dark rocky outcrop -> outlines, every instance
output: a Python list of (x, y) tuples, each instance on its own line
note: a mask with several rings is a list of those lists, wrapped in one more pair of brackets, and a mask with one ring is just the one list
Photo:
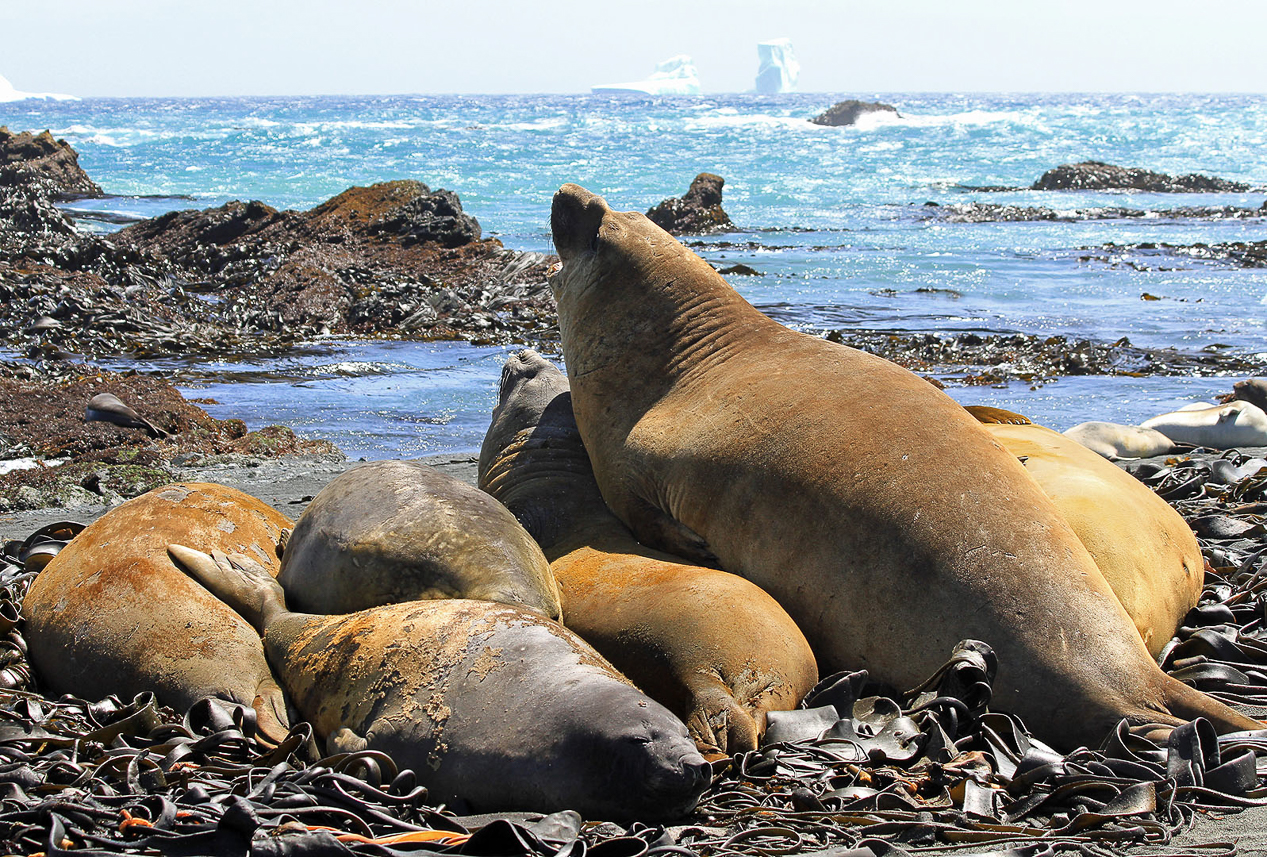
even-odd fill
[(900, 118), (901, 114), (891, 105), (879, 102), (867, 102), (850, 99), (835, 104), (822, 113), (810, 119), (812, 123), (824, 126), (847, 126), (856, 124), (859, 118), (865, 115), (873, 113), (891, 113), (896, 117)]
[(1267, 217), (1267, 208), (1255, 208), (1232, 206), (1189, 206), (1161, 209), (1142, 209), (1111, 206), (1067, 210), (973, 202), (948, 204), (926, 203), (919, 209), (919, 217), (951, 223), (1038, 222), (1074, 222), (1108, 220), (1152, 219), (1157, 220), (1202, 220), (1257, 219)]
[(1203, 264), (1236, 268), (1267, 268), (1267, 241), (1239, 241), (1218, 243), (1172, 244), (1164, 242), (1110, 243), (1098, 247), (1081, 249), (1088, 252), (1078, 257), (1080, 262), (1096, 262), (1105, 264), (1112, 268), (1127, 268), (1139, 271), (1168, 271), (1192, 266), (1182, 264), (1188, 260)]
[(30, 132), (12, 133), (6, 126), (0, 126), (0, 186), (26, 188), (46, 197), (60, 199), (103, 196), (102, 190), (78, 164), (78, 155), (66, 141), (54, 139), (47, 129), (37, 135)]
[(701, 235), (732, 231), (735, 227), (721, 205), (724, 180), (721, 176), (709, 173), (700, 173), (692, 182), (688, 191), (683, 197), (666, 199), (646, 212), (647, 217), (663, 229), (673, 235)]
[(1250, 185), (1199, 174), (1172, 176), (1140, 168), (1123, 167), (1096, 161), (1088, 161), (1075, 164), (1066, 164), (1047, 171), (1031, 186), (1031, 190), (1130, 190), (1165, 193), (1206, 192), (1242, 192), (1250, 189)]

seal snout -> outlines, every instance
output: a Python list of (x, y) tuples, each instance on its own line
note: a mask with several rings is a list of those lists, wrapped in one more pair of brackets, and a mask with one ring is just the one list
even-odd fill
[(572, 257), (593, 247), (604, 216), (609, 210), (605, 200), (577, 185), (568, 183), (562, 186), (553, 199), (551, 215), (552, 235), (556, 250), (565, 263)]

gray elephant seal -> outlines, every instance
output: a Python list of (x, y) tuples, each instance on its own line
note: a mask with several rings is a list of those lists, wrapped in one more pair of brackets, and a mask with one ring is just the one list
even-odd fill
[(633, 687), (578, 637), (553, 621), (514, 606), (464, 599), (420, 601), (388, 605), (342, 616), (317, 616), (288, 612), (281, 586), (247, 557), (213, 556), (172, 544), (172, 558), (261, 630), (269, 660), (299, 710), (335, 750), (375, 749), (388, 754), (402, 766), (412, 768), (434, 798), (448, 802), (465, 799), (475, 811), (531, 810), (544, 813), (573, 808), (590, 817), (621, 819), (670, 819), (689, 813), (710, 780), (710, 768), (696, 750), (680, 720)]
[(851, 666), (902, 689), (917, 686), (965, 638), (993, 645), (1000, 663), (993, 705), (1021, 716), (1039, 737), (1061, 746), (1094, 745), (1120, 721), (1173, 725), (1203, 715), (1221, 731), (1259, 728), (1259, 724), (1162, 673), (1086, 549), (1021, 465), (954, 401), (914, 374), (877, 357), (787, 329), (755, 310), (705, 263), (640, 214), (613, 212), (601, 198), (568, 184), (554, 196), (551, 232), (564, 265), (552, 279), (575, 416), (603, 495), (614, 512), (647, 544), (687, 557), (716, 557), (721, 567), (753, 579), (781, 603), (809, 639), (824, 673)]
[(502, 373), (500, 397), (480, 454), (480, 486), (508, 507), (541, 544), (562, 591), (566, 623), (644, 691), (682, 718), (698, 746), (706, 753), (731, 755), (756, 748), (765, 728), (766, 711), (793, 709), (818, 680), (814, 655), (801, 632), (778, 603), (751, 582), (725, 571), (683, 564), (678, 558), (640, 546), (626, 527), (609, 511), (601, 496), (572, 414), (567, 377), (535, 351), (509, 355)]
[(158, 438), (168, 437), (169, 433), (157, 427), (111, 393), (100, 393), (91, 398), (85, 409), (85, 421), (103, 421), (124, 427), (145, 429), (151, 436)]
[(279, 580), (297, 609), (320, 614), (345, 613), (399, 601), (439, 598), (466, 598), (514, 604), (555, 619), (560, 618), (559, 591), (540, 548), (512, 515), (494, 499), (470, 485), (417, 461), (377, 461), (354, 467), (335, 478), (315, 496), (298, 521), (284, 551)]
[(1144, 420), (1142, 427), (1158, 431), (1177, 442), (1186, 443), (1218, 449), (1267, 445), (1267, 413), (1249, 401), (1237, 399), (1226, 404), (1193, 406)]
[(153, 690), (162, 703), (182, 710), (208, 695), (254, 707), (261, 730), (273, 740), (281, 740), (289, 728), (282, 692), (271, 675), (258, 633), (225, 605), (174, 567), (165, 548), (173, 539), (253, 556), (273, 573), (279, 568), (278, 545), (283, 530), (293, 523), (261, 501), (235, 489), (208, 483), (179, 483), (158, 488), (115, 507), (82, 531), (46, 565), (33, 583), (23, 605), (30, 660), (46, 688), (95, 700), (113, 693), (126, 697)]

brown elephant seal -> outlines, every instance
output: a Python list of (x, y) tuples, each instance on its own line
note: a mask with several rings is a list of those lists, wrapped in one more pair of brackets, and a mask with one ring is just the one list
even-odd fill
[(123, 427), (144, 429), (152, 436), (158, 438), (170, 437), (169, 433), (159, 428), (143, 417), (112, 393), (100, 393), (93, 396), (85, 407), (85, 421), (104, 421)]
[(1153, 491), (1119, 467), (1069, 437), (1039, 425), (1001, 422), (984, 425), (988, 433), (1019, 459), (1081, 541), (1135, 625), (1150, 654), (1156, 657), (1175, 633), (1184, 616), (1199, 601), (1204, 579), (1204, 561), (1196, 537), (1182, 517)]
[(390, 755), (401, 767), (412, 768), (432, 797), (447, 802), (466, 800), (474, 811), (530, 810), (544, 813), (572, 808), (594, 818), (674, 819), (690, 811), (709, 782), (710, 770), (676, 717), (632, 686), (574, 633), (532, 611), (493, 602), (464, 599), (416, 601), (381, 606), (347, 615), (319, 616), (288, 612), (278, 581), (244, 556), (214, 556), (172, 544), (170, 551), (178, 562), (261, 630), (269, 659), (297, 708), (334, 750), (374, 749)]
[(1176, 442), (1156, 429), (1099, 421), (1091, 421), (1078, 424), (1062, 433), (1100, 456), (1110, 460), (1129, 458), (1144, 458), (1168, 454), (1177, 450)]
[(539, 546), (505, 507), (475, 487), (420, 462), (388, 460), (362, 464), (339, 475), (316, 495), (299, 519), (285, 548), (279, 579), (297, 609), (319, 614), (346, 613), (399, 601), (440, 598), (466, 598), (514, 604), (558, 620), (560, 613), (558, 589)]
[(789, 330), (756, 311), (704, 262), (639, 214), (613, 212), (600, 197), (567, 184), (554, 196), (551, 232), (563, 265), (552, 281), (577, 422), (605, 501), (642, 542), (685, 557), (715, 557), (723, 568), (747, 576), (779, 600), (810, 641), (823, 672), (857, 667), (898, 688), (913, 688), (936, 670), (959, 640), (976, 639), (995, 647), (1000, 666), (994, 689), (994, 707), (1019, 714), (1042, 739), (1067, 747), (1097, 742), (1119, 722), (1173, 724), (1204, 715), (1221, 731), (1258, 728), (1259, 724), (1161, 672), (1088, 552), (1018, 461), (948, 396), (907, 370), (867, 353)]
[(183, 710), (202, 697), (212, 696), (255, 707), (262, 731), (277, 741), (289, 728), (282, 694), (269, 670), (258, 632), (173, 565), (165, 548), (173, 540), (250, 555), (274, 573), (279, 569), (278, 546), (282, 531), (293, 523), (268, 505), (240, 491), (215, 484), (183, 483), (162, 486), (112, 509), (82, 531), (52, 559), (34, 581), (23, 605), (31, 663), (47, 689), (95, 700), (112, 693), (125, 697), (153, 690), (162, 703)]
[(1267, 446), (1267, 414), (1262, 409), (1248, 401), (1238, 399), (1226, 404), (1199, 406), (1182, 409), (1145, 420), (1140, 426), (1158, 431), (1177, 442), (1219, 449)]
[(1248, 402), (1267, 412), (1267, 378), (1250, 378), (1236, 382), (1233, 386), (1233, 393), (1226, 401), (1240, 400)]
[(733, 754), (757, 748), (768, 710), (792, 710), (817, 681), (817, 667), (808, 643), (786, 612), (766, 593), (745, 579), (723, 571), (684, 564), (678, 558), (643, 547), (604, 504), (574, 420), (566, 375), (537, 353), (528, 349), (509, 356), (503, 369), (499, 401), (480, 454), (480, 486), (508, 506), (542, 546), (561, 589), (566, 623), (644, 691), (682, 718), (702, 752)]

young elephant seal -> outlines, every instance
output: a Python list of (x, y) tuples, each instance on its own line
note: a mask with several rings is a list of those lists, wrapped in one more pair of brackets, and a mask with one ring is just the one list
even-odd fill
[(560, 614), (558, 589), (540, 548), (512, 515), (494, 499), (470, 485), (417, 461), (377, 461), (354, 467), (334, 479), (318, 493), (301, 516), (287, 544), (278, 578), (296, 608), (320, 614), (345, 613), (399, 601), (440, 598), (466, 598), (514, 604), (557, 620)]
[(785, 328), (754, 309), (704, 262), (638, 213), (614, 213), (599, 196), (567, 184), (554, 197), (551, 231), (564, 265), (552, 280), (576, 419), (605, 500), (642, 542), (688, 557), (716, 557), (722, 568), (747, 576), (776, 597), (809, 638), (823, 671), (866, 667), (874, 678), (904, 689), (916, 686), (965, 638), (987, 641), (999, 655), (994, 705), (1020, 715), (1041, 738), (1065, 747), (1097, 743), (1119, 720), (1170, 725), (1204, 715), (1222, 731), (1258, 728), (1259, 724), (1162, 673), (1086, 549), (1021, 465), (954, 401), (919, 377), (880, 358)]
[(1267, 445), (1267, 413), (1248, 401), (1238, 399), (1225, 404), (1182, 409), (1145, 420), (1140, 426), (1158, 431), (1175, 441), (1218, 449)]
[(572, 808), (590, 817), (643, 820), (676, 818), (692, 810), (711, 774), (678, 719), (630, 685), (577, 636), (556, 623), (518, 607), (466, 599), (417, 601), (376, 607), (348, 615), (318, 616), (288, 612), (279, 584), (245, 556), (213, 556), (171, 544), (172, 558), (261, 630), (269, 660), (301, 713), (334, 750), (375, 749), (413, 770), (434, 798), (447, 802), (465, 800), (477, 812), (522, 809), (546, 813)]
[(294, 524), (259, 500), (235, 489), (213, 484), (185, 483), (162, 486), (116, 507), (88, 526), (51, 560), (34, 581), (23, 605), (30, 659), (41, 680), (51, 691), (95, 699), (114, 693), (127, 698), (143, 691), (154, 691), (162, 703), (183, 710), (206, 695), (254, 706), (262, 732), (277, 741), (289, 727), (281, 691), (270, 672), (258, 633), (240, 617), (175, 567), (167, 555), (166, 545), (174, 540), (250, 555), (275, 574), (279, 567), (278, 545), (282, 530)]
[(513, 512), (542, 546), (562, 591), (567, 624), (639, 687), (683, 719), (698, 746), (707, 753), (734, 754), (755, 748), (765, 729), (766, 711), (793, 709), (818, 680), (814, 656), (799, 629), (772, 598), (749, 581), (724, 571), (684, 564), (675, 557), (642, 547), (604, 504), (574, 420), (566, 375), (535, 352), (528, 350), (511, 355), (503, 368), (500, 397), (480, 454), (480, 485)]
[(1156, 429), (1099, 421), (1079, 423), (1062, 433), (1100, 456), (1110, 460), (1126, 458), (1144, 458), (1171, 453), (1177, 449), (1175, 441)]

